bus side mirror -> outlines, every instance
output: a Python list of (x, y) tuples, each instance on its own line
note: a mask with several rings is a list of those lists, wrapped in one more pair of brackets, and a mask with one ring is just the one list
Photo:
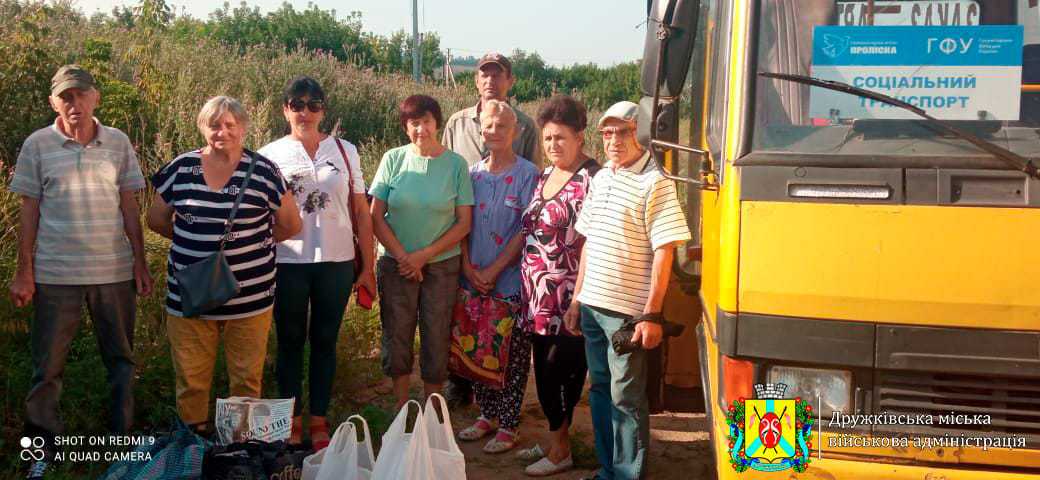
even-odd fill
[[(697, 29), (698, 16), (701, 0), (653, 0), (648, 19), (644, 44), (644, 53), (641, 80), (640, 84), (643, 95), (652, 96), (659, 81), (661, 86), (660, 96), (669, 99), (678, 97), (682, 91), (691, 61)], [(669, 38), (662, 56), (659, 48), (661, 27), (667, 29)], [(664, 78), (658, 78), (658, 60), (664, 60)]]
[[(653, 138), (673, 142), (678, 141), (679, 107), (678, 101), (668, 100), (661, 98), (658, 103), (656, 129)], [(653, 96), (643, 96), (639, 103), (637, 130), (637, 141), (646, 148), (650, 147), (650, 137), (653, 121)]]

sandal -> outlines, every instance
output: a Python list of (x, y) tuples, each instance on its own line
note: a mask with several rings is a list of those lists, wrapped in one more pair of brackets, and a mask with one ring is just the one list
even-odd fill
[(544, 451), (539, 444), (536, 444), (532, 447), (520, 450), (516, 453), (516, 457), (520, 460), (527, 461), (536, 461), (542, 458), (546, 455)]
[(552, 475), (574, 468), (573, 457), (570, 455), (557, 464), (550, 461), (548, 457), (544, 457), (537, 462), (526, 467), (525, 472), (527, 475), (534, 476), (545, 476)]
[[(312, 441), (312, 447), (315, 451), (319, 451), (327, 447), (330, 442), (328, 435), (329, 431), (327, 422), (322, 422), (322, 423), (310, 425), (310, 434)], [(314, 440), (315, 433), (325, 433), (325, 438), (320, 440)]]
[(460, 440), (467, 441), (473, 441), (483, 438), (498, 427), (497, 421), (490, 420), (480, 415), (476, 420), (474, 424), (459, 432), (458, 437)]
[(514, 448), (518, 435), (517, 431), (512, 431), (502, 428), (500, 428), (493, 439), (488, 442), (483, 448), (484, 453), (495, 454), (505, 452)]

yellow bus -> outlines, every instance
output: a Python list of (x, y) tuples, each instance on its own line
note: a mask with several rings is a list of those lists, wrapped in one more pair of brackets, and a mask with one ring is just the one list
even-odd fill
[[(642, 87), (640, 138), (685, 190), (689, 223), (696, 237), (679, 261), (677, 273), (701, 307), (684, 310), (696, 332), (707, 421), (719, 478), (873, 478), (931, 480), (1024, 478), (1040, 473), (1040, 176), (1040, 7), (1032, 0), (901, 1), (765, 0), (659, 0), (650, 2)], [(773, 461), (756, 460), (745, 440), (761, 433), (735, 421), (730, 408), (756, 398), (757, 384), (785, 384), (784, 398), (802, 399), (812, 419), (794, 427), (807, 446)], [(689, 121), (690, 137), (679, 139), (680, 124)]]

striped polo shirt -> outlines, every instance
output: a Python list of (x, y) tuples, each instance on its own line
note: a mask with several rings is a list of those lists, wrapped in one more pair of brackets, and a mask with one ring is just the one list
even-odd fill
[(691, 236), (672, 181), (662, 176), (648, 152), (630, 166), (614, 171), (609, 163), (595, 175), (589, 194), (575, 226), (576, 230), (586, 237), (587, 258), (581, 289), (577, 299), (580, 303), (628, 315), (641, 315), (649, 298), (654, 251), (661, 247), (690, 240)]
[(248, 168), (251, 153), (257, 162), (243, 197), (224, 251), (228, 262), (241, 288), (240, 293), (222, 306), (199, 317), (211, 320), (228, 320), (249, 317), (265, 312), (273, 306), (275, 286), (275, 245), (272, 228), (274, 212), (280, 208), (286, 185), (279, 171), (273, 162), (258, 154), (246, 150), (231, 178), (220, 191), (212, 191), (203, 178), (200, 151), (192, 151), (179, 156), (161, 168), (151, 179), (156, 191), (175, 210), (174, 235), (167, 264), (168, 281), (167, 310), (171, 315), (182, 316), (179, 289), (173, 273), (204, 258), (217, 250), (229, 215)]
[(128, 281), (133, 278), (133, 253), (125, 232), (120, 205), (120, 192), (141, 190), (146, 186), (135, 153), (127, 136), (120, 130), (102, 125), (94, 119), (97, 129), (96, 137), (84, 146), (60, 131), (56, 123), (34, 132), (25, 141), (18, 157), (9, 191), (40, 201), (40, 215), (33, 258), (34, 279), (37, 283), (60, 285), (96, 285)]

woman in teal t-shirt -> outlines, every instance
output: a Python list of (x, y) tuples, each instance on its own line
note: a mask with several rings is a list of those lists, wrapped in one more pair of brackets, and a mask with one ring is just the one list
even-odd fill
[(450, 342), (450, 325), (460, 270), (460, 241), (470, 232), (474, 199), (467, 163), (463, 157), (445, 148), (439, 141), (438, 130), (442, 124), (441, 108), (435, 99), (425, 95), (411, 95), (400, 104), (398, 117), (412, 143), (388, 151), (382, 158), (371, 187), (373, 228), (380, 245), (377, 271), (382, 331), (382, 371), (393, 380), (398, 409), (408, 400), (409, 376), (412, 371), (415, 330), (418, 325), (421, 338), (420, 371), (426, 395), (440, 391), (442, 383), (447, 379)]

